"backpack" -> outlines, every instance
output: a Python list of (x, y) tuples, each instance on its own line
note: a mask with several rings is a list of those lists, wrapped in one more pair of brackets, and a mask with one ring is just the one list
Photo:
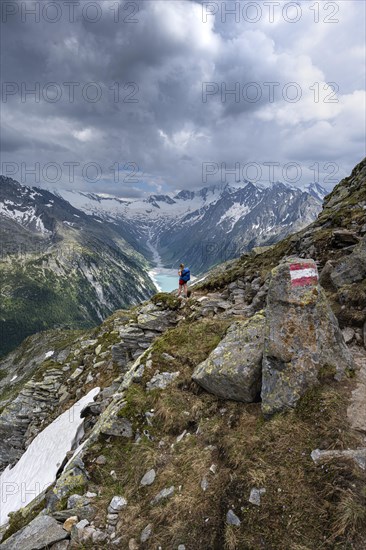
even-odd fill
[(187, 268), (186, 268), (182, 270), (180, 278), (185, 282), (188, 282), (190, 279), (190, 270)]

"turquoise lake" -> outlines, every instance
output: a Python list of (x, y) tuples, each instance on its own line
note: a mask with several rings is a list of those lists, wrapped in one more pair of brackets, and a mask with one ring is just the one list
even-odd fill
[(155, 283), (162, 292), (170, 292), (178, 288), (178, 275), (176, 271), (163, 268), (156, 268), (150, 273)]
[(156, 278), (158, 284), (162, 291), (166, 292), (170, 292), (178, 288), (178, 277), (176, 276), (167, 275), (161, 274), (162, 275), (157, 275)]

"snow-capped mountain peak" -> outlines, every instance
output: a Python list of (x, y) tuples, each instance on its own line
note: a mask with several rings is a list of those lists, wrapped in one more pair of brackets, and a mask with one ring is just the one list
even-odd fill
[(307, 185), (303, 188), (305, 192), (307, 192), (313, 197), (321, 201), (325, 198), (325, 196), (329, 194), (329, 193), (330, 192), (318, 183), (314, 182)]

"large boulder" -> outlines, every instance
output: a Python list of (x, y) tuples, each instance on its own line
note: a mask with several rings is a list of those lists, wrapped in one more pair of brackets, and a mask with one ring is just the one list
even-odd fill
[(265, 342), (263, 360), (262, 387), (262, 409), (265, 416), (293, 407), (308, 388), (317, 384), (324, 375), (330, 375), (339, 380), (347, 370), (354, 368), (353, 359), (345, 343), (336, 318), (331, 309), (324, 292), (319, 284), (317, 267), (314, 261), (297, 258), (288, 258), (273, 270), (267, 298)]
[(193, 379), (208, 391), (222, 398), (245, 402), (253, 402), (259, 397), (261, 383), (261, 366), (263, 353), (264, 331), (265, 318), (262, 311), (246, 321), (237, 321), (230, 326), (225, 337), (204, 362), (197, 366), (193, 374)]
[(338, 289), (346, 284), (350, 284), (362, 281), (366, 279), (366, 236), (364, 236), (357, 246), (356, 246), (351, 254), (339, 261), (332, 271), (330, 276), (333, 283)]
[(47, 548), (53, 544), (65, 539), (69, 537), (69, 533), (62, 528), (61, 524), (49, 516), (45, 515), (38, 516), (25, 527), (8, 538), (1, 546), (2, 550), (13, 550), (17, 549), (22, 550), (34, 550)]

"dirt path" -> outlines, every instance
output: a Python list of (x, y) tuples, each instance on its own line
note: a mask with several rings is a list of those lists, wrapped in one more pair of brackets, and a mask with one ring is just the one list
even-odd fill
[(366, 440), (366, 350), (359, 347), (354, 347), (352, 350), (355, 361), (360, 370), (356, 374), (357, 385), (355, 389), (352, 393), (352, 398), (347, 410), (347, 414), (352, 428), (365, 434), (365, 442)]

